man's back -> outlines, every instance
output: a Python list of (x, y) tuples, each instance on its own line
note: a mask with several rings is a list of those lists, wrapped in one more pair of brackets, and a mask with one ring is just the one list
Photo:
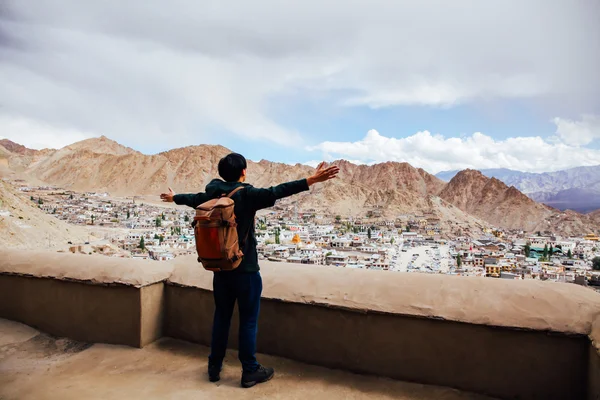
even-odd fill
[(207, 185), (204, 193), (175, 195), (173, 199), (176, 204), (185, 205), (195, 208), (206, 201), (228, 194), (238, 187), (242, 186), (245, 188), (235, 193), (232, 197), (235, 203), (235, 211), (240, 247), (244, 255), (242, 262), (236, 271), (243, 272), (252, 272), (259, 271), (254, 222), (256, 212), (261, 209), (272, 207), (277, 200), (309, 189), (306, 179), (289, 182), (269, 188), (255, 188), (250, 184), (238, 182), (226, 182), (220, 179), (214, 179)]

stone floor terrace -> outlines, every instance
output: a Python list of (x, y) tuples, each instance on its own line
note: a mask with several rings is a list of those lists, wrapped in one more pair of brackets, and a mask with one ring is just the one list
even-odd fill
[(191, 256), (164, 263), (45, 252), (24, 252), (0, 249), (0, 376), (0, 399), (218, 399), (271, 398), (360, 399), (364, 398), (445, 399), (600, 400), (600, 294), (573, 284), (532, 281), (513, 281), (428, 274), (400, 273), (264, 262), (261, 271), (264, 286), (258, 337), (259, 361), (277, 368), (275, 380), (248, 390), (239, 388), (240, 369), (234, 355), (237, 347), (237, 322), (234, 314), (230, 338), (231, 351), (220, 383), (209, 384), (205, 372), (213, 309), (211, 274), (201, 269)]
[(276, 377), (269, 382), (250, 389), (239, 388), (240, 370), (235, 351), (229, 351), (221, 381), (215, 384), (208, 382), (205, 367), (209, 349), (204, 346), (169, 338), (163, 338), (141, 349), (125, 346), (101, 344), (88, 344), (63, 338), (56, 338), (19, 323), (0, 319), (0, 399), (42, 400), (119, 399), (195, 399), (291, 399), (391, 399), (414, 400), (428, 399), (451, 400), (488, 400), (492, 397), (463, 392), (453, 389), (361, 375), (301, 363), (282, 358), (264, 355), (259, 356), (263, 362), (276, 368)]

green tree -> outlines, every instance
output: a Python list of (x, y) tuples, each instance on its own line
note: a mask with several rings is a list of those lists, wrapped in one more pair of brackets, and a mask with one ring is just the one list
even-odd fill
[(69, 198), (71, 200), (73, 200), (74, 196), (73, 198), (73, 194), (71, 194)]
[(569, 259), (572, 259), (572, 254), (571, 249), (569, 249), (567, 255)]
[(548, 257), (548, 245), (546, 244), (543, 251), (543, 258), (545, 261)]
[(145, 249), (145, 243), (143, 235), (140, 240), (140, 242), (138, 246), (138, 248), (139, 248), (144, 251)]
[(336, 221), (337, 222), (339, 223), (341, 219), (341, 216), (340, 215), (336, 215), (335, 217)]
[(164, 220), (166, 220), (164, 212), (161, 214), (161, 219)]
[(392, 237), (390, 241), (390, 245), (391, 243), (393, 245), (395, 241), (393, 237)]
[(38, 198), (38, 204), (41, 205), (43, 204), (43, 200), (40, 198)]
[(127, 219), (130, 219), (131, 216), (130, 211), (128, 208), (127, 213)]
[(275, 244), (280, 244), (280, 229), (278, 228), (276, 228), (275, 233)]
[(371, 239), (372, 235), (372, 233), (371, 228), (368, 228), (367, 233), (368, 239)]
[(408, 224), (406, 227), (406, 232), (411, 232), (410, 227)]
[(57, 210), (55, 207), (53, 210), (53, 214), (56, 214)]
[(32, 196), (30, 196), (30, 200), (33, 201), (34, 201), (34, 197)]
[(189, 219), (189, 215), (186, 214), (184, 217), (184, 221), (187, 222), (189, 222), (190, 218)]
[(159, 235), (155, 233), (154, 237), (153, 238), (154, 240), (158, 240), (159, 239)]
[(461, 268), (462, 263), (462, 259), (460, 253), (458, 253), (456, 259), (458, 269), (459, 268)]
[(594, 257), (592, 260), (592, 266), (593, 270), (600, 271), (600, 257)]
[(530, 256), (531, 249), (530, 242), (527, 242), (524, 248), (524, 252), (526, 257), (529, 258)]
[(91, 220), (93, 226), (96, 218), (95, 215), (91, 215)]
[(157, 217), (155, 221), (155, 225), (156, 227), (160, 227), (162, 226), (162, 222), (160, 217)]
[(161, 235), (159, 237), (159, 244), (162, 244), (163, 240), (164, 242), (164, 237), (165, 236)]
[(554, 249), (552, 245), (551, 245), (549, 249), (549, 256), (552, 257), (554, 252)]

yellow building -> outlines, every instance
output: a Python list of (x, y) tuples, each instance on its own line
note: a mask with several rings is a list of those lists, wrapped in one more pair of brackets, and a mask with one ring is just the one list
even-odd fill
[(486, 273), (486, 277), (500, 277), (501, 269), (502, 268), (498, 265), (492, 264), (487, 264), (485, 265)]
[(301, 240), (298, 234), (295, 234), (292, 239), (292, 243), (294, 244), (298, 244), (301, 243)]
[(511, 270), (515, 268), (515, 266), (511, 264), (503, 264), (501, 265), (502, 271), (506, 272), (510, 272)]
[(592, 233), (590, 233), (584, 237), (585, 240), (596, 241), (600, 241), (600, 237)]

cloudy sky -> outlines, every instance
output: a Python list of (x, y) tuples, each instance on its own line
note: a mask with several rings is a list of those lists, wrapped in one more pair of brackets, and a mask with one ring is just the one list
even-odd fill
[(501, 167), (537, 172), (600, 164), (600, 2), (596, 0), (493, 0), (415, 1), (344, 0), (164, 1), (0, 0), (0, 135), (33, 148), (58, 147), (86, 138), (103, 135), (148, 154), (193, 144), (221, 144), (254, 160), (265, 159), (290, 163), (344, 158), (358, 162), (405, 161), (434, 173), (448, 169)]

